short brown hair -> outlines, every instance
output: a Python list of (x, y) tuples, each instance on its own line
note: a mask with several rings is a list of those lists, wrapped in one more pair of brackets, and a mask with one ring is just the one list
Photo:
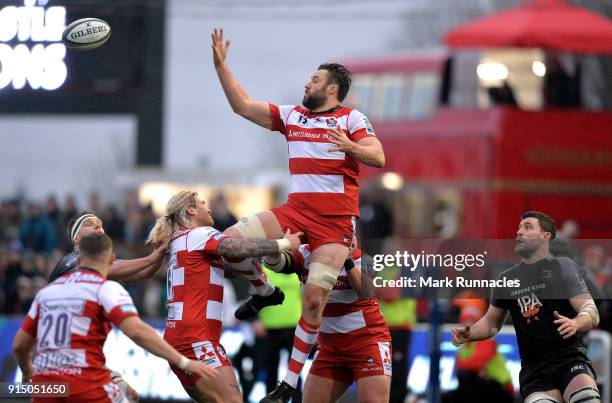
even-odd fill
[(98, 233), (94, 233), (82, 238), (80, 242), (79, 249), (79, 254), (81, 258), (87, 259), (91, 259), (95, 260), (100, 258), (103, 254), (110, 250), (112, 253), (113, 245), (111, 239), (105, 234)]
[(551, 239), (555, 239), (556, 235), (556, 226), (555, 222), (551, 217), (546, 214), (542, 212), (536, 211), (527, 211), (521, 215), (521, 220), (528, 218), (534, 218), (538, 219), (539, 225), (543, 231), (551, 233)]
[(338, 91), (338, 99), (341, 103), (345, 99), (349, 91), (352, 81), (352, 75), (350, 71), (344, 66), (340, 64), (336, 63), (324, 63), (317, 68), (320, 70), (324, 70), (328, 71), (327, 84), (337, 84), (339, 88)]

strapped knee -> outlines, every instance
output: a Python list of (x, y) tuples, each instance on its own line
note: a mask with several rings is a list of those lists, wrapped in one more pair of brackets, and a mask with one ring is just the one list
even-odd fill
[(542, 392), (538, 392), (530, 394), (524, 401), (526, 403), (561, 403), (559, 400), (554, 397)]
[(315, 284), (319, 286), (328, 291), (330, 291), (335, 285), (340, 272), (341, 271), (325, 264), (317, 262), (312, 262), (309, 266), (309, 271), (308, 275), (307, 284)]
[(569, 403), (576, 403), (580, 402), (589, 403), (600, 403), (601, 401), (600, 395), (598, 389), (592, 386), (587, 386), (589, 387), (584, 387), (575, 391), (570, 395), (569, 399)]
[(241, 234), (243, 238), (261, 238), (265, 239), (266, 237), (265, 231), (261, 222), (259, 218), (255, 215), (252, 215), (241, 218), (236, 224), (229, 228), (233, 228)]

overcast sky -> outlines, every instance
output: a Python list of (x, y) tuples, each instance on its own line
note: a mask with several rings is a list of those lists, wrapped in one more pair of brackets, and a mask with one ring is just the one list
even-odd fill
[(170, 0), (167, 30), (167, 48), (165, 114), (165, 147), (164, 158), (166, 167), (219, 166), (251, 167), (255, 166), (286, 165), (286, 145), (281, 136), (270, 133), (232, 113), (219, 84), (212, 62), (210, 46), (210, 34), (214, 27), (222, 26), (232, 42), (228, 58), (230, 68), (253, 98), (276, 103), (299, 103), (309, 76), (321, 62), (336, 60), (349, 56), (364, 56), (388, 52), (396, 38), (403, 33), (404, 16), (412, 10), (418, 10), (425, 2), (418, 0), (392, 1), (373, 1), (354, 0), (331, 2), (251, 1), (252, 7), (228, 7), (227, 4), (245, 4), (247, 1), (223, 2), (224, 7), (191, 6), (196, 1)]

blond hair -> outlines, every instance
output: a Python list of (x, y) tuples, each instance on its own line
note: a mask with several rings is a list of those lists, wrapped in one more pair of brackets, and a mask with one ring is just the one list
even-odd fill
[(146, 243), (150, 243), (155, 244), (159, 242), (163, 242), (171, 239), (174, 232), (181, 227), (190, 227), (190, 219), (187, 213), (187, 207), (196, 206), (197, 196), (197, 192), (189, 191), (181, 191), (173, 196), (168, 202), (166, 206), (166, 215), (158, 219), (147, 237)]

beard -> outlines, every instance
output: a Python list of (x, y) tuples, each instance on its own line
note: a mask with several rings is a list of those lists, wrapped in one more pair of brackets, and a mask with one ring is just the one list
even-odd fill
[(315, 110), (319, 108), (325, 104), (326, 98), (323, 90), (305, 95), (302, 102), (304, 107), (310, 110)]
[(535, 254), (540, 248), (544, 242), (542, 240), (536, 239), (527, 240), (523, 239), (524, 240), (517, 240), (515, 246), (515, 252), (520, 256), (524, 258), (529, 258)]

